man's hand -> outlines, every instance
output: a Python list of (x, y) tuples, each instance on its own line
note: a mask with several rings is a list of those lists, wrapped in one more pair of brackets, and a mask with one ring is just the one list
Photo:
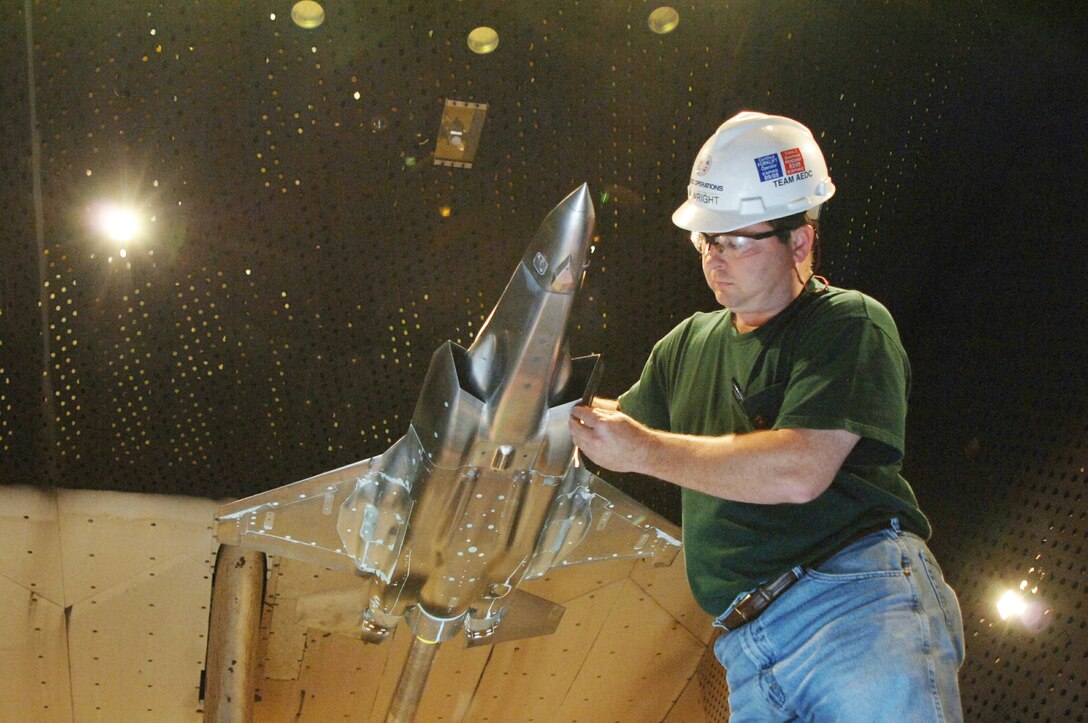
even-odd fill
[(617, 472), (642, 471), (645, 465), (644, 459), (653, 436), (653, 431), (618, 410), (580, 405), (572, 410), (569, 426), (573, 441), (584, 453), (598, 465)]

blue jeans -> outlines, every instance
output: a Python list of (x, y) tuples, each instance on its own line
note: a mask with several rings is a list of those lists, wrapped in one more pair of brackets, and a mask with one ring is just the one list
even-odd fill
[(957, 673), (964, 659), (963, 625), (957, 599), (924, 541), (912, 533), (900, 532), (897, 520), (890, 529), (867, 535), (812, 569), (804, 569), (801, 578), (752, 622), (719, 637), (713, 650), (727, 672), (731, 723), (750, 721), (819, 721), (872, 723), (878, 721), (963, 721)]

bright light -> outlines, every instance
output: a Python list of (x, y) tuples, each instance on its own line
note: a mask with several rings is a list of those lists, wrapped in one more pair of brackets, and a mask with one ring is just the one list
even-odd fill
[(126, 244), (137, 238), (144, 231), (140, 216), (131, 208), (112, 203), (101, 203), (92, 207), (90, 218), (91, 225), (101, 234), (109, 240), (119, 244)]
[(648, 21), (649, 28), (655, 33), (660, 34), (666, 34), (674, 30), (677, 26), (679, 22), (679, 14), (674, 8), (667, 6), (657, 7), (649, 16)]
[(1016, 591), (1008, 590), (1001, 597), (997, 603), (998, 612), (1002, 620), (1008, 620), (1011, 618), (1020, 618), (1027, 611), (1028, 606), (1024, 599)]
[(472, 52), (479, 54), (488, 54), (494, 51), (498, 47), (499, 41), (499, 35), (494, 29), (486, 26), (481, 26), (472, 30), (467, 37), (467, 45)]
[(129, 242), (134, 238), (138, 230), (139, 222), (135, 214), (131, 210), (118, 207), (114, 207), (107, 210), (103, 220), (103, 227), (108, 238), (118, 242)]
[(300, 27), (306, 29), (312, 29), (321, 25), (325, 19), (325, 14), (321, 4), (312, 0), (302, 0), (295, 3), (291, 12), (292, 20)]
[(1037, 634), (1047, 629), (1053, 621), (1054, 617), (1049, 604), (1046, 600), (1037, 594), (1038, 587), (1032, 588), (1030, 595), (1024, 592), (1027, 586), (1026, 582), (1021, 585), (1021, 591), (1009, 590), (1004, 593), (997, 603), (998, 612), (1002, 620), (1016, 623), (1030, 634)]

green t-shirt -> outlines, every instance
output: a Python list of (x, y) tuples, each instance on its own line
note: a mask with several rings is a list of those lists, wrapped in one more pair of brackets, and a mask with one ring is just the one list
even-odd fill
[(737, 595), (796, 566), (816, 560), (858, 530), (898, 516), (903, 527), (928, 539), (931, 530), (907, 481), (901, 475), (910, 368), (891, 315), (879, 302), (857, 291), (830, 288), (819, 292), (811, 285), (775, 318), (747, 334), (737, 333), (729, 310), (694, 314), (656, 344), (638, 382), (620, 397), (620, 410), (653, 428), (685, 434), (716, 435), (782, 428), (845, 429), (861, 436), (828, 489), (813, 501), (803, 504), (762, 505), (729, 501), (686, 489), (682, 493), (683, 533), (688, 576), (695, 598), (708, 613), (719, 615)]

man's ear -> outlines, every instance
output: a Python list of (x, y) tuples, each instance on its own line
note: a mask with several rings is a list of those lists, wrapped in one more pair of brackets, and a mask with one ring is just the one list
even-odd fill
[(790, 237), (790, 242), (791, 250), (795, 263), (802, 263), (808, 258), (812, 250), (815, 237), (815, 233), (814, 229), (811, 225), (805, 224), (794, 230)]

